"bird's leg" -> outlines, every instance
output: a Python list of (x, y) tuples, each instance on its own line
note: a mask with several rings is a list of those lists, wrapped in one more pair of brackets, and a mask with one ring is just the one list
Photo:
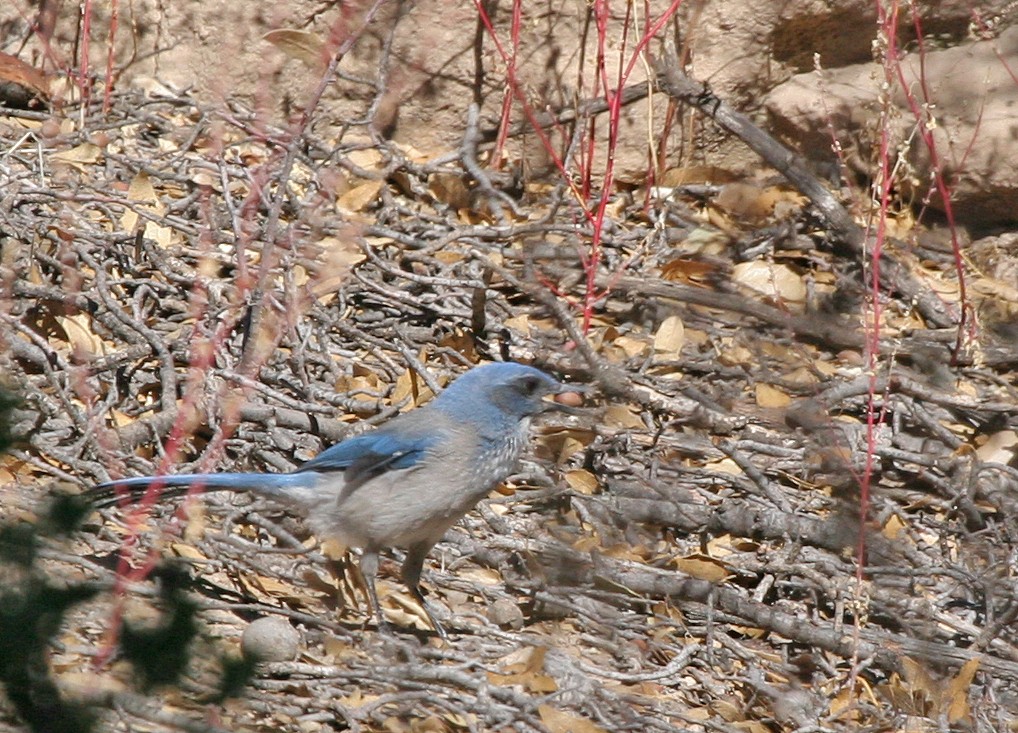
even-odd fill
[(427, 543), (418, 543), (408, 548), (407, 554), (401, 569), (401, 575), (404, 582), (414, 599), (421, 605), (434, 629), (443, 640), (447, 641), (448, 637), (443, 627), (432, 612), (420, 589), (419, 584), (425, 559), (432, 545)]
[(384, 618), (377, 594), (376, 585), (376, 579), (379, 559), (377, 550), (365, 548), (362, 553), (359, 565), (360, 570), (367, 587), (370, 602), (373, 608), (377, 621), (379, 631), (383, 633), (391, 633), (391, 629), (388, 623)]

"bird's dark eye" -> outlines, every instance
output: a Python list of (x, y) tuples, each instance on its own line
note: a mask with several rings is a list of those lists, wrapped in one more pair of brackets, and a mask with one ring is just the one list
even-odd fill
[(526, 395), (533, 395), (541, 388), (541, 381), (535, 377), (526, 377), (520, 382), (521, 392)]

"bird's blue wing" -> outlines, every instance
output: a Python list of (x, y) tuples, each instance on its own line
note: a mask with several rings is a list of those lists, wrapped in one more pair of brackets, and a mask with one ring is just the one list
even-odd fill
[(387, 471), (410, 468), (420, 461), (435, 442), (435, 436), (392, 432), (382, 429), (351, 438), (334, 445), (300, 467), (296, 473), (310, 471), (322, 473), (335, 471), (343, 472), (346, 486), (356, 486)]

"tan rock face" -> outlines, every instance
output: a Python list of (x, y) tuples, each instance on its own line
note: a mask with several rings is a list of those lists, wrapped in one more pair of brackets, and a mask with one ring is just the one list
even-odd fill
[[(1018, 141), (1018, 86), (1008, 71), (1018, 67), (1018, 28), (1011, 28), (991, 40), (971, 41), (947, 49), (908, 53), (901, 61), (901, 74), (912, 96), (911, 101), (900, 84), (893, 87), (888, 110), (896, 146), (905, 144), (912, 173), (902, 180), (902, 190), (921, 199), (928, 190), (932, 172), (931, 155), (917, 128), (915, 109), (923, 110), (927, 96), (930, 117), (924, 118), (952, 190), (955, 215), (964, 223), (979, 225), (1016, 220)], [(828, 72), (799, 74), (775, 89), (765, 99), (775, 129), (799, 142), (801, 152), (815, 160), (832, 159), (831, 128), (849, 154), (845, 160), (861, 174), (873, 170), (877, 138), (875, 123), (881, 116), (879, 91), (885, 73), (876, 63), (852, 65)], [(942, 211), (944, 205), (935, 194), (930, 203)]]
[[(282, 4), (251, 3), (245, 0), (169, 3), (144, 0), (122, 7), (115, 36), (106, 9), (93, 5), (91, 70), (102, 74), (108, 39), (114, 41), (120, 84), (150, 84), (154, 78), (213, 102), (241, 97), (265, 115), (282, 122), (304, 106), (321, 77), (321, 68), (264, 39), (270, 29), (293, 29), (327, 49), (354, 35), (357, 39), (339, 65), (339, 79), (329, 84), (314, 119), (317, 129), (358, 127), (430, 153), (455, 150), (462, 138), (469, 103), (481, 104), (481, 130), (497, 128), (506, 88), (506, 63), (471, 3), (424, 0), (414, 3), (357, 1), (328, 8), (303, 0)], [(831, 159), (830, 124), (848, 151), (851, 168), (865, 176), (873, 172), (871, 129), (879, 118), (877, 99), (884, 74), (871, 60), (878, 28), (873, 4), (867, 0), (701, 0), (682, 3), (676, 20), (661, 33), (675, 38), (691, 75), (720, 96), (782, 132), (807, 158)], [(926, 53), (916, 54), (916, 30), (905, 8), (901, 12), (899, 45), (911, 52), (902, 61), (904, 77), (915, 90), (923, 60), (935, 124), (934, 137), (953, 181), (959, 218), (988, 222), (1014, 219), (1016, 137), (1011, 121), (1017, 86), (1007, 70), (1018, 68), (1018, 32), (1008, 29), (1018, 16), (1007, 0), (984, 1), (975, 9), (965, 0), (934, 0), (920, 4)], [(596, 45), (585, 2), (556, 4), (525, 3), (517, 55), (517, 84), (536, 113), (567, 108), (595, 94), (592, 82)], [(672, 119), (669, 165), (707, 163), (741, 173), (760, 168), (755, 156), (699, 118), (681, 114)], [(652, 139), (663, 128), (667, 106), (660, 97), (625, 107), (616, 166), (631, 171), (646, 170)], [(509, 157), (530, 177), (557, 175), (536, 135), (511, 140)], [(606, 77), (613, 82), (638, 39), (634, 31), (621, 43), (625, 8), (620, 4), (612, 21)], [(64, 4), (55, 21), (51, 47), (57, 60), (67, 64), (77, 31), (76, 6)], [(913, 135), (909, 159), (914, 171), (901, 186), (921, 201), (929, 179), (929, 157)], [(2, 50), (12, 49), (15, 38), (30, 35), (23, 22), (34, 10), (7, 6), (0, 10), (0, 27), (12, 30)], [(916, 121), (899, 86), (893, 93), (895, 135), (905, 140)], [(504, 51), (511, 52), (509, 7), (492, 3), (493, 22)], [(569, 124), (549, 133), (562, 156), (571, 148)], [(647, 66), (638, 61), (628, 83), (645, 81)], [(668, 9), (669, 1), (650, 2), (652, 19)], [(512, 123), (526, 121), (520, 103), (513, 104)], [(646, 28), (647, 19), (638, 17), (630, 28)]]

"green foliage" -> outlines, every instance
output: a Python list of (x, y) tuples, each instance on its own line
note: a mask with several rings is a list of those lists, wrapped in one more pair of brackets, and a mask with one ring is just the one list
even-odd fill
[(223, 671), (221, 676), (219, 693), (210, 702), (218, 704), (224, 702), (226, 699), (240, 695), (255, 673), (257, 663), (253, 660), (242, 657), (224, 657), (221, 661)]
[(185, 670), (189, 659), (189, 648), (198, 631), (195, 615), (195, 607), (186, 594), (189, 579), (185, 569), (177, 565), (169, 564), (159, 567), (154, 575), (160, 582), (160, 601), (163, 613), (162, 622), (154, 626), (140, 626), (125, 622), (121, 632), (121, 651), (140, 676), (143, 688), (150, 689), (154, 686), (175, 683)]
[(0, 681), (16, 711), (32, 730), (59, 733), (87, 733), (93, 729), (94, 714), (79, 704), (64, 699), (50, 675), (48, 655), (51, 642), (59, 630), (67, 612), (76, 605), (93, 597), (97, 590), (85, 584), (55, 585), (35, 565), (37, 548), (42, 537), (66, 528), (70, 518), (67, 505), (57, 502), (54, 511), (46, 514), (38, 524), (20, 522), (0, 527), (0, 559), (21, 568), (21, 580), (0, 591)]
[[(0, 590), (0, 685), (20, 718), (32, 731), (50, 733), (90, 733), (95, 729), (96, 712), (64, 696), (53, 677), (48, 661), (51, 647), (69, 612), (76, 606), (93, 598), (100, 591), (97, 585), (85, 582), (63, 583), (50, 578), (38, 563), (39, 549), (47, 540), (68, 537), (89, 513), (91, 507), (78, 496), (57, 496), (36, 522), (20, 521), (0, 526), (0, 564), (9, 566), (2, 575), (14, 579)], [(121, 654), (134, 667), (142, 689), (178, 683), (191, 658), (192, 643), (199, 634), (195, 603), (188, 596), (190, 581), (186, 566), (164, 563), (151, 574), (159, 585), (160, 621), (153, 625), (124, 624), (121, 634)], [(222, 659), (222, 675), (214, 701), (218, 702), (240, 693), (254, 671), (247, 661)]]
[(15, 396), (1, 386), (0, 387), (0, 453), (5, 451), (14, 444), (14, 438), (11, 429), (11, 414), (13, 410), (20, 402)]

